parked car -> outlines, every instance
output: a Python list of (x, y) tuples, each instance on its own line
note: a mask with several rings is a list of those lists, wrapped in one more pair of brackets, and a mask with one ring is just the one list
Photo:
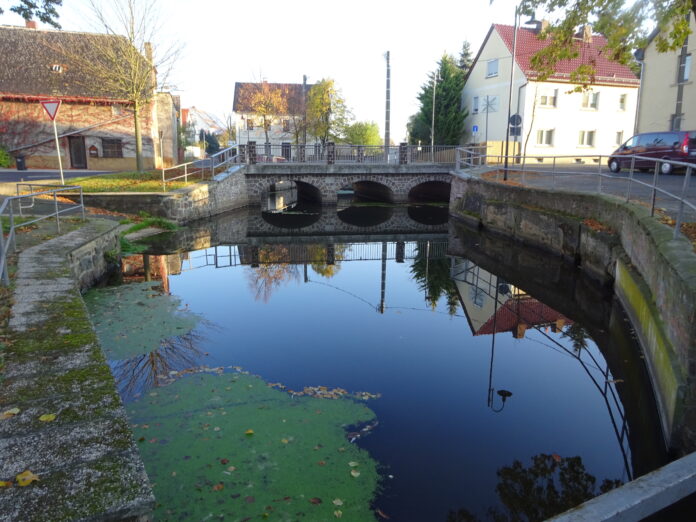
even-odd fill
[[(645, 171), (654, 169), (657, 160), (671, 160), (692, 163), (696, 163), (696, 131), (670, 131), (668, 132), (654, 132), (637, 134), (631, 138), (618, 148), (608, 160), (609, 169), (616, 174), (623, 168), (630, 168), (632, 160), (630, 156), (636, 155), (649, 159), (635, 159), (635, 168)], [(673, 172), (675, 166), (670, 163), (662, 162), (659, 167), (661, 174), (669, 174)]]

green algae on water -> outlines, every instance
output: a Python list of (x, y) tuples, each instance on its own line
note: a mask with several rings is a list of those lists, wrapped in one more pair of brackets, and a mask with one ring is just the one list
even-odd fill
[(346, 397), (334, 400), (295, 396), (271, 387), (259, 377), (241, 373), (198, 373), (183, 377), (164, 387), (156, 388), (127, 407), (141, 453), (157, 499), (156, 520), (163, 520), (323, 520), (374, 521), (370, 506), (378, 487), (377, 465), (367, 452), (346, 440), (346, 427), (373, 421), (376, 415), (363, 403)]
[(196, 314), (182, 309), (181, 300), (168, 294), (162, 290), (160, 281), (134, 283), (118, 286), (91, 290), (85, 294), (84, 299), (102, 347), (109, 360), (123, 360), (150, 353), (157, 350), (164, 340), (185, 335), (193, 330), (201, 319)]

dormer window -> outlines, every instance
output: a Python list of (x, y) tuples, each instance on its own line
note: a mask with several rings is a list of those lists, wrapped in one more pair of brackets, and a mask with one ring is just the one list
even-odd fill
[(51, 71), (55, 73), (62, 73), (63, 71), (63, 66), (59, 64), (55, 64), (51, 65)]

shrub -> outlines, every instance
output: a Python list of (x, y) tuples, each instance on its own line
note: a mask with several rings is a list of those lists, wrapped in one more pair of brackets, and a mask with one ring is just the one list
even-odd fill
[(4, 147), (0, 146), (0, 168), (7, 168), (13, 163), (13, 159), (5, 149)]

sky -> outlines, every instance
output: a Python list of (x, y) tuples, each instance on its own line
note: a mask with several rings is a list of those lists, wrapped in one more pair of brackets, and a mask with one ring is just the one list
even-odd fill
[[(220, 0), (159, 0), (161, 26), (155, 48), (168, 48), (173, 41), (184, 47), (171, 76), (172, 91), (181, 96), (182, 107), (195, 107), (213, 114), (221, 119), (232, 111), (235, 82), (262, 81), (285, 83), (302, 83), (302, 75), (307, 75), (309, 84), (332, 77), (358, 121), (375, 121), (384, 133), (386, 73), (385, 52), (390, 51), (391, 79), (391, 139), (396, 143), (405, 140), (407, 119), (419, 109), (417, 95), (444, 52), (458, 57), (464, 41), (469, 41), (475, 56), (492, 22), (513, 25), (516, 0), (495, 0), (491, 6), (488, 0), (433, 0), (417, 2), (410, 0), (353, 0), (341, 3), (324, 0), (267, 0), (263, 2)], [(95, 29), (90, 21), (88, 0), (64, 0), (59, 21), (64, 30), (88, 31)], [(7, 11), (0, 18), (0, 24), (23, 25), (23, 19)]]

